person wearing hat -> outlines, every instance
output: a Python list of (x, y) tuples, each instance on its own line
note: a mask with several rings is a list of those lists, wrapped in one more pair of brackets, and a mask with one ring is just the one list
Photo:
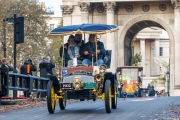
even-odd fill
[(96, 48), (96, 43), (95, 36), (94, 34), (90, 34), (89, 37), (89, 41), (85, 44), (84, 48), (84, 52), (83, 53), (85, 58), (82, 62), (82, 64), (87, 65), (91, 65), (92, 63), (92, 54), (95, 55), (96, 55), (97, 52), (97, 56), (98, 54), (97, 59), (99, 61), (96, 61), (96, 57), (94, 57), (93, 61), (95, 62), (93, 63), (96, 67), (98, 62), (98, 66), (104, 63), (103, 58), (105, 55), (105, 50), (103, 42), (97, 41), (97, 51)]

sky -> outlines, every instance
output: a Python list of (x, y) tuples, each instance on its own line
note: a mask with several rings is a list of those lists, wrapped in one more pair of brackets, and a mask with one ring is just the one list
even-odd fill
[(60, 6), (61, 4), (62, 6), (62, 0), (39, 0), (39, 2), (45, 2), (45, 6), (48, 7), (53, 7), (51, 8), (55, 11), (61, 11)]

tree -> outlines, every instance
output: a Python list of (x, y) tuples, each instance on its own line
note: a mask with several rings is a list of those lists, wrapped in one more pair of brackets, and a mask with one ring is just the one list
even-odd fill
[[(43, 4), (42, 4), (37, 0), (0, 0), (0, 20), (3, 21), (3, 19), (12, 17), (14, 13), (15, 15), (16, 13), (17, 17), (23, 16), (24, 18), (24, 32), (25, 36), (24, 41), (26, 41), (22, 44), (18, 44), (17, 47), (17, 68), (20, 68), (20, 66), (24, 61), (26, 59), (31, 58), (36, 65), (38, 65), (39, 61), (43, 58), (42, 57), (47, 55), (49, 50), (46, 46), (47, 46), (47, 42), (49, 41), (49, 36), (48, 38), (47, 34), (49, 31), (49, 29), (46, 23), (50, 18), (47, 14), (46, 9)], [(7, 47), (7, 58), (8, 60), (13, 62), (13, 40), (14, 42), (13, 26), (11, 25), (6, 25)], [(3, 35), (2, 21), (1, 23), (0, 21), (0, 31), (1, 35)], [(0, 37), (1, 42), (3, 42), (3, 36), (1, 36)], [(0, 49), (0, 52), (3, 53), (3, 49)], [(3, 55), (1, 53), (0, 58), (1, 59)]]
[[(56, 64), (56, 70), (55, 68), (54, 73), (60, 72), (61, 70), (61, 66), (62, 64), (61, 59), (59, 53), (60, 48), (63, 44), (63, 37), (61, 36), (54, 36), (50, 37), (52, 40), (51, 45), (50, 43), (50, 47), (49, 50), (50, 48), (49, 55), (50, 56), (52, 61)], [(63, 21), (61, 18), (58, 26), (62, 26), (63, 25)]]

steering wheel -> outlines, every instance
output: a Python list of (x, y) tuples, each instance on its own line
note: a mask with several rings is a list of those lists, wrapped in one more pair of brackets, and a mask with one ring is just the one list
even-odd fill
[(94, 60), (96, 57), (96, 53), (94, 52), (89, 52), (88, 58), (89, 57), (91, 60), (93, 56)]

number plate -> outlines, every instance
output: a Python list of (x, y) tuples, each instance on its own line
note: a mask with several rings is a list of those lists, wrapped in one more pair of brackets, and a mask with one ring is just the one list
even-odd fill
[(63, 83), (62, 86), (62, 88), (72, 88), (72, 84), (70, 83)]

